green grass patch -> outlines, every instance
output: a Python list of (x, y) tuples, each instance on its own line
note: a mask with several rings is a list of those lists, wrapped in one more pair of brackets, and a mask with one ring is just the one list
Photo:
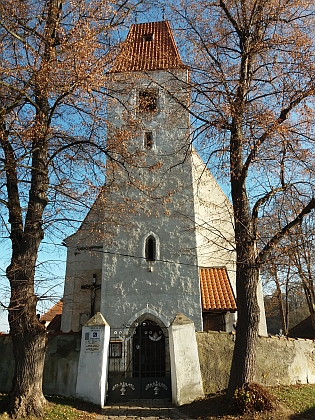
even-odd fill
[(308, 416), (313, 414), (313, 417), (308, 418), (315, 418), (315, 385), (296, 385), (294, 386), (284, 386), (274, 387), (269, 389), (270, 393), (276, 397), (282, 404), (292, 409), (296, 413), (301, 413), (306, 412)]
[[(46, 396), (48, 403), (45, 409), (45, 414), (42, 420), (93, 420), (101, 410), (100, 408), (92, 404), (86, 403), (80, 400), (73, 399), (54, 396)], [(8, 406), (8, 396), (4, 394), (0, 394), (0, 420), (7, 420), (10, 418), (7, 412)], [(29, 416), (26, 420), (33, 420), (36, 418)]]
[[(289, 408), (297, 414), (292, 417), (281, 417), (281, 418), (300, 419), (315, 419), (315, 385), (298, 385), (294, 386), (281, 386), (268, 388), (269, 393), (276, 397), (282, 406)], [(51, 396), (46, 396), (48, 403), (45, 409), (45, 414), (42, 420), (95, 420), (97, 415), (101, 413), (101, 408), (97, 406), (79, 400), (67, 398)], [(194, 415), (202, 414), (202, 410), (209, 416), (208, 418), (216, 419), (223, 418), (222, 415), (216, 414), (224, 396), (222, 394), (220, 401), (216, 398), (211, 405), (211, 398), (196, 403)], [(8, 407), (8, 396), (0, 393), (0, 420), (9, 420), (9, 416), (6, 411)], [(274, 419), (279, 417), (274, 417), (271, 413), (266, 417), (260, 417), (263, 418)], [(202, 404), (206, 404), (205, 410), (202, 409)], [(36, 420), (30, 417), (26, 420)], [(210, 409), (213, 408), (213, 413)]]

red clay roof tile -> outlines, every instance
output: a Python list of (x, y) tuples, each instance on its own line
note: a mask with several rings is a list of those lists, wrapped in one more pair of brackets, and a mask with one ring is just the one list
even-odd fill
[(63, 304), (62, 299), (61, 299), (51, 308), (43, 315), (40, 317), (40, 321), (47, 322), (49, 322), (53, 320), (53, 319), (56, 315), (60, 315), (62, 314), (62, 310)]
[(200, 268), (199, 272), (200, 276), (201, 295), (202, 301), (202, 310), (237, 310), (234, 294), (225, 268)]
[(181, 68), (186, 68), (181, 59), (176, 45), (170, 25), (168, 21), (155, 22), (136, 24), (132, 25), (126, 40), (122, 45), (121, 50), (117, 58), (114, 66), (111, 72), (149, 71), (150, 70), (161, 70)]
[(47, 331), (51, 331), (56, 332), (60, 331), (61, 327), (61, 314), (58, 314), (54, 316), (54, 317), (47, 326)]

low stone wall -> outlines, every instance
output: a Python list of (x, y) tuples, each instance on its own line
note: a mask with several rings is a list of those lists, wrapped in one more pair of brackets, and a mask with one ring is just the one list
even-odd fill
[[(257, 361), (255, 381), (266, 386), (274, 386), (279, 384), (288, 385), (300, 383), (315, 383), (315, 342), (311, 340), (292, 339), (273, 337), (260, 337), (258, 342), (257, 355)], [(234, 346), (235, 335), (223, 332), (214, 332), (197, 332), (198, 350), (204, 389), (205, 394), (213, 393), (227, 388)]]
[[(74, 334), (70, 334), (48, 335), (48, 344), (45, 362), (43, 381), (43, 389), (45, 394), (75, 397), (75, 392), (80, 348), (81, 332)], [(11, 339), (9, 335), (0, 335), (0, 350), (1, 354), (0, 375), (0, 392), (6, 393), (11, 389), (12, 379), (14, 371), (14, 360)]]
[(232, 340), (233, 336), (227, 333), (197, 332), (196, 334), (198, 349), (199, 359), (204, 390), (205, 394), (213, 393), (227, 388), (228, 381), (234, 347), (234, 343)]
[(268, 338), (260, 337), (257, 352), (257, 359), (256, 382), (269, 386), (274, 386), (280, 384), (285, 385), (298, 384), (315, 383), (315, 341), (310, 340), (272, 337)]
[(79, 333), (71, 334), (49, 335), (48, 338), (48, 347), (45, 360), (43, 383), (43, 389), (45, 394), (64, 396), (75, 397), (76, 393), (76, 388), (77, 376), (81, 342), (81, 332)]
[[(311, 340), (300, 340), (274, 337), (260, 337), (258, 342), (256, 375), (255, 381), (267, 386), (273, 386), (279, 384), (287, 385), (301, 383), (315, 383), (315, 342)], [(78, 366), (80, 351), (81, 333), (71, 334), (48, 335), (48, 348), (45, 363), (43, 389), (46, 394), (75, 397)], [(235, 335), (222, 332), (196, 332), (201, 372), (205, 394), (213, 393), (227, 388), (234, 346)], [(0, 350), (1, 354), (0, 373), (0, 392), (4, 393), (10, 391), (14, 367), (14, 363), (11, 339), (9, 335), (0, 335)]]

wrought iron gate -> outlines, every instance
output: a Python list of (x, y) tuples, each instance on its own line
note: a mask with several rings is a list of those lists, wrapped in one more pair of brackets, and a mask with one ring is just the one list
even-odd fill
[(166, 328), (162, 328), (150, 320), (145, 320), (129, 329), (128, 335), (123, 336), (123, 330), (115, 329), (110, 341), (109, 362), (108, 400), (113, 402), (134, 399), (171, 398), (171, 383), (168, 350), (168, 338), (166, 332)]

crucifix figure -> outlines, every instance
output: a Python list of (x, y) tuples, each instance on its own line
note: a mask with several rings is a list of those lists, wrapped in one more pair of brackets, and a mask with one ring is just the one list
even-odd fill
[(95, 306), (96, 290), (100, 289), (101, 287), (101, 285), (96, 285), (96, 274), (93, 274), (92, 283), (92, 284), (81, 285), (81, 289), (84, 290), (90, 290), (91, 292), (91, 310), (90, 308), (91, 317), (93, 317), (95, 313)]

